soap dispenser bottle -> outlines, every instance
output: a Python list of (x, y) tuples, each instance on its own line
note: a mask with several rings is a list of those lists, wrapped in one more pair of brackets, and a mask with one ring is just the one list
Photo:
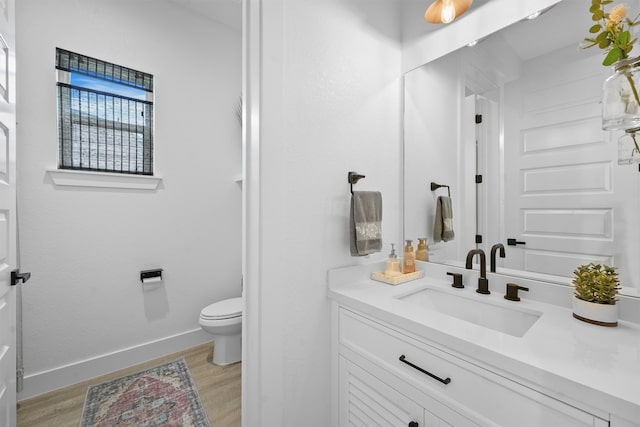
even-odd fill
[(411, 273), (415, 272), (415, 256), (414, 249), (412, 245), (412, 240), (406, 240), (406, 244), (404, 249), (403, 264), (403, 274)]
[(389, 255), (389, 257), (386, 263), (384, 274), (389, 277), (397, 276), (402, 274), (400, 266), (400, 262), (395, 252), (395, 246), (392, 242), (392, 249)]
[(415, 256), (416, 260), (424, 261), (428, 261), (429, 259), (428, 250), (427, 239), (428, 238), (424, 237), (422, 238), (418, 238), (419, 241)]

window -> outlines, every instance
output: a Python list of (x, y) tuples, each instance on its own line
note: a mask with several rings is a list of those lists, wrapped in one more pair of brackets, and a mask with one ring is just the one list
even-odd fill
[(149, 175), (153, 175), (153, 75), (57, 48), (56, 53), (59, 151), (58, 169), (67, 169)]

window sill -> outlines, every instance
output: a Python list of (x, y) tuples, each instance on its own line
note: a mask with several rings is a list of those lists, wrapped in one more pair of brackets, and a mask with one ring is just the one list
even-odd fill
[(131, 189), (147, 190), (154, 191), (158, 189), (162, 181), (162, 178), (144, 175), (137, 175), (97, 172), (66, 170), (47, 170), (47, 174), (55, 186), (60, 186), (88, 187), (101, 188)]

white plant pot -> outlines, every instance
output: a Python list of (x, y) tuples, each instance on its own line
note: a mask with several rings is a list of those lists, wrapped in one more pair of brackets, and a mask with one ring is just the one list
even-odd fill
[(618, 322), (618, 305), (600, 304), (584, 301), (573, 296), (573, 317), (586, 322), (603, 326), (617, 326)]

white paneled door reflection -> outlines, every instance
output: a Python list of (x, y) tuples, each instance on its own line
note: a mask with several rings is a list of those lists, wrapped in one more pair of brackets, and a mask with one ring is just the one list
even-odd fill
[(617, 164), (617, 148), (611, 134), (602, 130), (600, 100), (604, 68), (600, 64), (577, 57), (572, 60), (544, 63), (545, 59), (536, 66), (525, 67), (522, 78), (505, 86), (505, 225), (505, 236), (526, 243), (508, 249), (505, 267), (555, 275), (570, 276), (577, 265), (593, 261), (615, 264), (616, 248), (614, 242), (624, 240), (619, 235), (624, 228), (619, 225), (624, 212), (636, 211), (630, 197), (615, 197), (623, 189), (614, 187)]

